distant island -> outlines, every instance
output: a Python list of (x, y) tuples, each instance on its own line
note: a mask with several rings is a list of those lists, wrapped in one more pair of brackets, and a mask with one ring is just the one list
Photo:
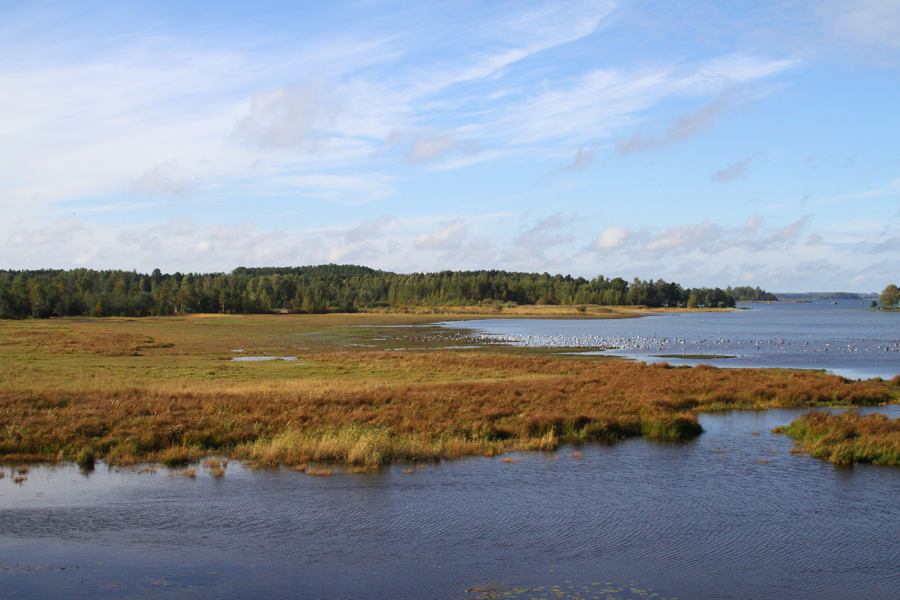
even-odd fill
[(583, 305), (709, 308), (729, 308), (742, 301), (777, 301), (778, 297), (757, 287), (686, 288), (672, 281), (596, 277), (589, 280), (582, 277), (490, 270), (400, 274), (361, 266), (328, 264), (316, 266), (251, 268), (239, 267), (228, 273), (162, 273), (158, 268), (149, 274), (118, 270), (0, 270), (0, 318), (95, 316), (141, 317), (193, 313), (251, 313), (284, 312), (313, 314), (422, 306), (447, 306)]
[(823, 300), (858, 300), (863, 301), (877, 299), (879, 295), (874, 293), (864, 294), (845, 292), (816, 292), (794, 293), (787, 293), (781, 292), (776, 295), (780, 301), (800, 301)]

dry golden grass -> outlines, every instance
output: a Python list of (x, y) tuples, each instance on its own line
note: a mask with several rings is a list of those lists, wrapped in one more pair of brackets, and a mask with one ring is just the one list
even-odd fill
[[(420, 315), (369, 315), (197, 316), (192, 318), (63, 320), (0, 323), (0, 458), (4, 462), (98, 459), (114, 465), (158, 461), (172, 468), (188, 465), (210, 455), (226, 455), (266, 466), (341, 463), (362, 468), (397, 461), (419, 462), (473, 455), (498, 455), (507, 450), (554, 450), (561, 441), (613, 441), (631, 436), (682, 439), (698, 434), (697, 411), (803, 406), (872, 404), (890, 401), (897, 394), (889, 381), (851, 382), (823, 373), (653, 366), (617, 360), (573, 357), (542, 351), (490, 347), (474, 350), (448, 350), (443, 347), (458, 344)], [(297, 356), (298, 361), (232, 362), (238, 348), (246, 356)], [(416, 325), (414, 336), (392, 326)]]

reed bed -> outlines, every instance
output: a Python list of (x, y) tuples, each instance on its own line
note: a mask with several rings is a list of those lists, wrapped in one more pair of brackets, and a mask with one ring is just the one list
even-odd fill
[[(475, 455), (497, 455), (512, 450), (553, 450), (562, 442), (611, 442), (634, 436), (680, 440), (700, 434), (697, 412), (780, 407), (855, 406), (889, 402), (897, 397), (897, 385), (876, 380), (856, 382), (817, 372), (673, 367), (492, 347), (474, 350), (445, 350), (417, 339), (404, 351), (378, 349), (378, 344), (397, 346), (398, 332), (390, 324), (423, 324), (422, 317), (366, 315), (354, 317), (325, 315), (318, 317), (215, 317), (168, 319), (20, 322), (0, 324), (0, 461), (10, 463), (62, 460), (87, 468), (96, 460), (119, 465), (154, 462), (178, 469), (211, 456), (228, 456), (267, 466), (336, 463), (365, 468), (389, 462), (428, 461)], [(248, 355), (299, 356), (298, 362), (232, 363), (235, 348)]]
[(804, 414), (786, 427), (777, 428), (775, 432), (784, 433), (794, 439), (801, 448), (812, 456), (825, 459), (836, 464), (871, 463), (871, 464), (900, 466), (900, 418), (892, 420), (881, 414), (872, 414), (862, 417), (855, 411), (844, 411), (838, 414), (816, 411)]

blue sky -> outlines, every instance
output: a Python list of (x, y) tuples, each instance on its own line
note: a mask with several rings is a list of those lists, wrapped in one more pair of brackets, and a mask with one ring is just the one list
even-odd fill
[(112, 268), (193, 272), (229, 271), (235, 267), (352, 263), (401, 272), (481, 268), (677, 281), (685, 285), (757, 285), (773, 291), (877, 291), (900, 280), (900, 7), (897, 0), (745, 2), (616, 1), (570, 2), (370, 2), (25, 2), (0, 5), (0, 268)]

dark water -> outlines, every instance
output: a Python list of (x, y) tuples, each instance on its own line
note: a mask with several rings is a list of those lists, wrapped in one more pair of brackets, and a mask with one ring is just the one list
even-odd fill
[[(750, 309), (730, 312), (655, 314), (636, 319), (504, 320), (500, 319), (444, 323), (449, 328), (475, 328), (478, 338), (519, 345), (587, 348), (650, 362), (664, 360), (674, 365), (703, 363), (723, 367), (765, 367), (823, 369), (853, 379), (879, 377), (888, 379), (900, 374), (900, 313), (868, 310), (868, 304), (855, 301), (796, 303), (750, 303), (739, 305)], [(705, 358), (680, 358), (699, 355)]]
[[(900, 588), (900, 469), (866, 466), (839, 468), (813, 458), (791, 454), (792, 441), (769, 431), (796, 418), (797, 410), (701, 415), (705, 433), (692, 442), (676, 444), (631, 440), (612, 446), (567, 447), (553, 454), (510, 454), (519, 462), (505, 463), (499, 458), (478, 458), (425, 466), (406, 475), (406, 464), (363, 475), (339, 473), (326, 478), (288, 471), (250, 471), (233, 462), (220, 480), (198, 467), (196, 478), (101, 468), (86, 478), (71, 468), (31, 468), (21, 486), (13, 483), (9, 466), (0, 482), (0, 598), (482, 598), (488, 593), (513, 598), (896, 599)], [(892, 417), (900, 416), (900, 406), (881, 407)]]

